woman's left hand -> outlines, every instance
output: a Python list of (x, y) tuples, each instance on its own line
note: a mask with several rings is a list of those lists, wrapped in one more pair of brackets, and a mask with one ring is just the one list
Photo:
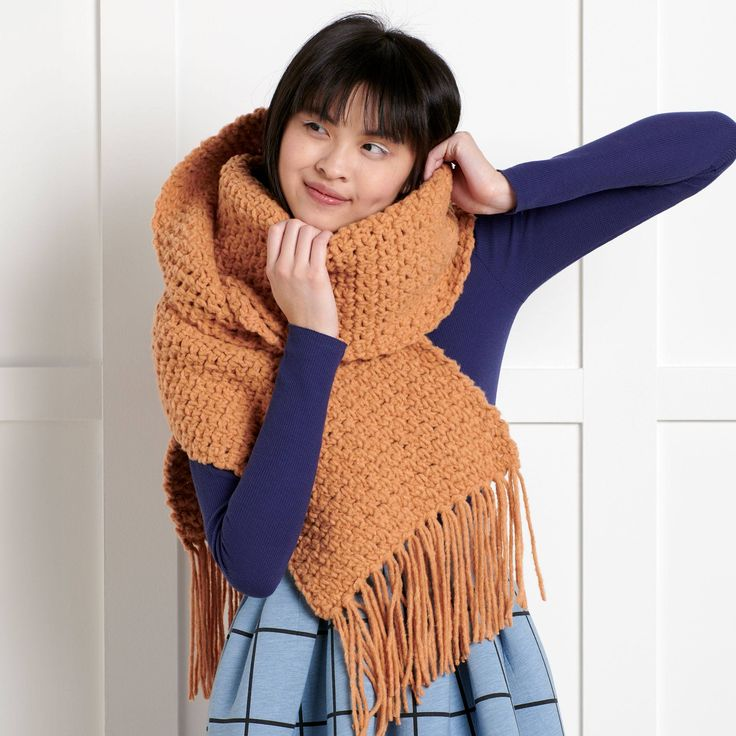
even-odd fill
[(430, 150), (425, 164), (424, 177), (425, 182), (446, 160), (455, 163), (453, 174), (452, 201), (465, 211), (474, 214), (497, 214), (509, 211), (516, 206), (516, 195), (507, 179), (491, 165), (480, 150), (470, 133), (466, 131), (458, 131)]

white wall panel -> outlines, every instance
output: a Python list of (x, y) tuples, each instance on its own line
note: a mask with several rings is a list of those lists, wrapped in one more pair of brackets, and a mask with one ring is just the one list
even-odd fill
[(60, 736), (102, 733), (104, 729), (103, 506), (101, 475), (101, 305), (98, 166), (97, 23), (95, 2), (4, 3), (0, 9), (0, 139), (2, 236), (0, 247), (0, 496), (3, 511), (0, 517), (0, 734), (44, 734), (51, 729)]
[[(660, 222), (659, 271), (659, 363), (668, 366), (736, 366), (736, 342), (734, 324), (736, 320), (736, 231), (732, 219), (736, 166), (725, 171), (706, 196), (696, 196), (663, 214)], [(682, 0), (664, 0), (661, 4), (658, 30), (659, 48), (659, 105), (666, 109), (723, 109), (734, 118), (736, 95), (730, 82), (736, 70), (733, 46), (733, 31), (736, 26), (736, 5), (710, 0), (696, 7)]]
[(122, 2), (106, 0), (100, 4), (100, 33), (101, 207), (103, 230), (104, 364), (105, 602), (105, 736), (128, 736), (132, 734), (180, 734), (182, 698), (186, 699), (186, 679), (179, 680), (178, 644), (180, 637), (177, 567), (178, 547), (162, 488), (162, 464), (168, 433), (156, 388), (151, 351), (151, 330), (154, 306), (161, 293), (162, 281), (152, 244), (151, 222), (155, 197), (177, 159), (176, 130), (176, 69), (177, 7), (175, 2)]
[(732, 662), (736, 656), (736, 637), (733, 624), (736, 619), (736, 597), (733, 593), (734, 532), (736, 475), (732, 458), (736, 440), (736, 421), (722, 422), (664, 422), (659, 429), (659, 468), (660, 506), (658, 530), (658, 609), (657, 624), (659, 733), (674, 736), (685, 736), (695, 733), (726, 733), (730, 730), (733, 681)]
[(0, 249), (0, 359), (3, 365), (50, 365), (98, 362), (101, 356), (100, 322), (101, 318), (100, 263), (98, 202), (97, 31), (95, 2), (45, 1), (33, 4), (3, 3), (0, 10), (0, 96), (3, 102), (0, 123), (2, 238)]
[(0, 571), (3, 594), (0, 614), (0, 733), (39, 735), (52, 731), (61, 736), (103, 733), (104, 720), (103, 599), (103, 506), (101, 488), (101, 437), (99, 421), (0, 421), (0, 454), (3, 512), (0, 516)]

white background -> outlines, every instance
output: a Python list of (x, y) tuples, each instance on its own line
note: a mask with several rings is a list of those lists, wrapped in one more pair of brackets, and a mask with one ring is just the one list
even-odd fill
[[(165, 506), (160, 474), (168, 432), (157, 394), (150, 350), (151, 315), (163, 285), (150, 240), (154, 198), (175, 162), (237, 115), (266, 104), (290, 58), (311, 34), (346, 11), (373, 10), (430, 43), (456, 73), (464, 105), (459, 129), (470, 131), (497, 168), (558, 154), (655, 112), (709, 109), (736, 115), (735, 5), (722, 1), (660, 0), (495, 2), (287, 3), (42, 0), (33, 4), (3, 3), (0, 16), (2, 195), (0, 283), (0, 476), (1, 482), (0, 733), (72, 736), (202, 736), (208, 701), (187, 702), (189, 568)], [(519, 443), (548, 601), (541, 602), (529, 554), (525, 556), (529, 605), (552, 665), (567, 736), (680, 736), (729, 730), (736, 651), (734, 577), (736, 397), (734, 166), (704, 191), (610, 242), (545, 283), (522, 307), (508, 342), (497, 400)]]

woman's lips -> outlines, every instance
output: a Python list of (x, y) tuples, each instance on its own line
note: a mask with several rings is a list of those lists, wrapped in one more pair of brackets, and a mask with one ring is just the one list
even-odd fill
[(336, 199), (336, 198), (326, 195), (311, 187), (305, 183), (307, 191), (313, 200), (321, 204), (334, 206), (347, 203), (351, 200)]

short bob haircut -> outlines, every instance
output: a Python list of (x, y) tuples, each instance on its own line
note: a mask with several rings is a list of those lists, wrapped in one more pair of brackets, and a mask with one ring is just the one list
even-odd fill
[(388, 28), (377, 16), (369, 13), (350, 13), (329, 24), (308, 39), (290, 62), (276, 88), (266, 115), (262, 145), (263, 161), (253, 172), (275, 197), (282, 208), (291, 214), (279, 182), (278, 163), (282, 134), (290, 118), (299, 111), (311, 112), (328, 121), (345, 121), (345, 109), (356, 87), (365, 87), (365, 129), (374, 129), (374, 111), (378, 108), (378, 131), (390, 140), (408, 144), (415, 155), (414, 165), (395, 201), (399, 201), (422, 184), (426, 158), (432, 148), (455, 132), (460, 118), (461, 102), (455, 78), (446, 62), (424, 42), (397, 29)]

